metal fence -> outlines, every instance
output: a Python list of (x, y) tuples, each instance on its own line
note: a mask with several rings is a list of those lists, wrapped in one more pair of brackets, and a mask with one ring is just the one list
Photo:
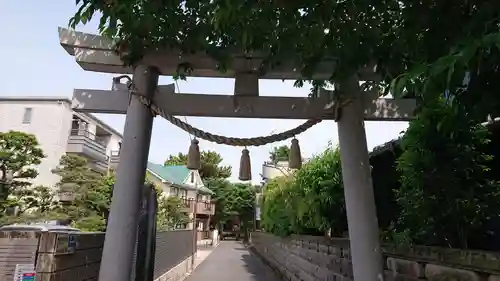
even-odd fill
[(141, 211), (140, 222), (139, 220), (137, 239), (132, 267), (131, 281), (151, 281), (159, 277), (192, 255), (194, 247), (193, 231), (189, 230), (176, 230), (157, 232), (156, 227), (157, 200), (153, 185), (146, 185), (144, 189)]
[[(159, 277), (192, 255), (193, 247), (193, 242), (194, 242), (192, 230), (174, 230), (168, 231), (157, 232), (156, 241), (154, 275), (154, 279)], [(136, 257), (134, 254), (134, 259), (132, 269), (131, 281), (135, 281), (135, 267)]]
[(172, 231), (161, 232), (157, 233), (156, 244), (155, 266), (154, 271), (154, 278), (156, 279), (192, 255), (194, 238), (192, 230), (174, 230)]

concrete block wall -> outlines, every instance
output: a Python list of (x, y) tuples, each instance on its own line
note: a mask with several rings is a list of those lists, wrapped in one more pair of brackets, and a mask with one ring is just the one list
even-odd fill
[[(65, 232), (30, 232), (6, 231), (0, 233), (0, 281), (12, 280), (14, 273), (17, 264), (30, 265), (34, 267), (36, 274), (35, 281), (97, 281), (99, 272), (105, 233)], [(192, 231), (187, 230), (160, 232), (156, 236), (155, 279), (174, 281), (185, 275), (190, 269), (193, 247), (193, 240)], [(130, 266), (134, 268), (136, 264)]]
[(36, 269), (36, 281), (64, 281), (68, 280), (77, 281), (97, 281), (102, 253), (102, 249), (104, 240), (104, 233), (71, 233), (47, 232), (41, 234), (39, 244), (37, 259), (35, 267)]
[(0, 280), (13, 280), (16, 267), (18, 264), (29, 265), (34, 265), (37, 257), (38, 245), (40, 235), (33, 232), (22, 232), (0, 231)]
[[(348, 239), (305, 236), (294, 236), (283, 238), (260, 232), (251, 234), (252, 249), (271, 266), (283, 276), (285, 280), (296, 281), (346, 281), (353, 280), (352, 266)], [(402, 247), (397, 247), (393, 245), (383, 245), (385, 274), (385, 281), (500, 281), (500, 253), (477, 251), (467, 251), (424, 246)]]

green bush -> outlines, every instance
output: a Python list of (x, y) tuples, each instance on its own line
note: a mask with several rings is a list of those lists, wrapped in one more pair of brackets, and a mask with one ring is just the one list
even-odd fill
[(277, 178), (270, 181), (265, 188), (262, 209), (262, 225), (265, 230), (280, 235), (286, 235), (291, 233), (310, 234), (323, 234), (330, 230), (332, 235), (340, 236), (347, 228), (340, 162), (339, 149), (330, 147), (321, 154), (315, 157), (295, 173), (287, 177)]
[[(427, 102), (416, 120), (411, 123), (402, 140), (403, 152), (398, 161), (398, 168), (401, 173), (401, 187), (395, 191), (396, 199), (401, 208), (397, 229), (405, 231), (411, 240), (420, 244), (467, 248), (471, 240), (477, 239), (478, 232), (484, 232), (484, 226), (491, 215), (496, 214), (495, 208), (500, 199), (500, 191), (498, 182), (489, 180), (487, 176), (489, 162), (493, 157), (484, 152), (484, 146), (489, 141), (487, 129), (468, 116), (466, 107), (451, 103), (443, 99), (433, 102)], [(479, 233), (480, 236), (487, 233)]]

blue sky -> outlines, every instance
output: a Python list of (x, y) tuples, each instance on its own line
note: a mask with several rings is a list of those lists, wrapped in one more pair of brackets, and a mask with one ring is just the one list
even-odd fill
[[(84, 71), (75, 63), (74, 58), (67, 54), (59, 44), (57, 26), (66, 27), (69, 19), (76, 9), (75, 2), (50, 0), (46, 1), (24, 0), (11, 1), (5, 0), (1, 3), (0, 16), (0, 33), (2, 37), (0, 44), (1, 67), (0, 72), (2, 79), (1, 96), (64, 96), (71, 97), (73, 88), (110, 89), (112, 75)], [(250, 137), (266, 135), (272, 132), (280, 132), (294, 127), (303, 122), (302, 120), (271, 120), (220, 118), (203, 118), (187, 117), (189, 123), (202, 129), (217, 134), (238, 137)], [(189, 135), (161, 118), (155, 118), (149, 160), (161, 164), (169, 155), (187, 151), (189, 146)], [(303, 157), (309, 157), (323, 151), (329, 141), (338, 144), (337, 127), (335, 121), (324, 121), (297, 137), (300, 141)], [(215, 94), (232, 94), (233, 88), (233, 79), (188, 78), (188, 82), (179, 82), (180, 92)], [(394, 138), (403, 130), (407, 128), (407, 122), (366, 122), (367, 140), (369, 149)], [(260, 94), (272, 96), (307, 96), (308, 88), (297, 89), (293, 87), (293, 81), (260, 80)], [(214, 144), (201, 140), (199, 149), (208, 150), (215, 150), (223, 156), (226, 165), (233, 165), (233, 181), (237, 178), (241, 148)], [(283, 142), (260, 147), (249, 147), (252, 163), (253, 182), (260, 182), (262, 163), (268, 159), (269, 150), (274, 146), (285, 144), (289, 145), (290, 140)], [(98, 117), (122, 133), (125, 115), (105, 115), (99, 114)], [(89, 25), (78, 27), (79, 31), (97, 33), (95, 21)], [(162, 77), (159, 84), (168, 84), (172, 82), (171, 77)]]

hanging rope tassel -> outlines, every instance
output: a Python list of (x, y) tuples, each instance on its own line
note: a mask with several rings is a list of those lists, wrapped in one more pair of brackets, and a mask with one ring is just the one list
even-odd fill
[(245, 149), (242, 150), (242, 155), (240, 160), (239, 179), (239, 180), (244, 181), (248, 181), (252, 179), (251, 174), (251, 163), (250, 161), (249, 150), (245, 148)]
[(302, 165), (302, 161), (300, 148), (298, 140), (295, 137), (291, 142), (290, 150), (289, 155), (289, 168), (294, 169), (300, 169)]
[(187, 165), (186, 165), (188, 169), (193, 170), (200, 170), (201, 168), (200, 151), (198, 146), (199, 142), (197, 139), (193, 139), (191, 142), (188, 153)]

